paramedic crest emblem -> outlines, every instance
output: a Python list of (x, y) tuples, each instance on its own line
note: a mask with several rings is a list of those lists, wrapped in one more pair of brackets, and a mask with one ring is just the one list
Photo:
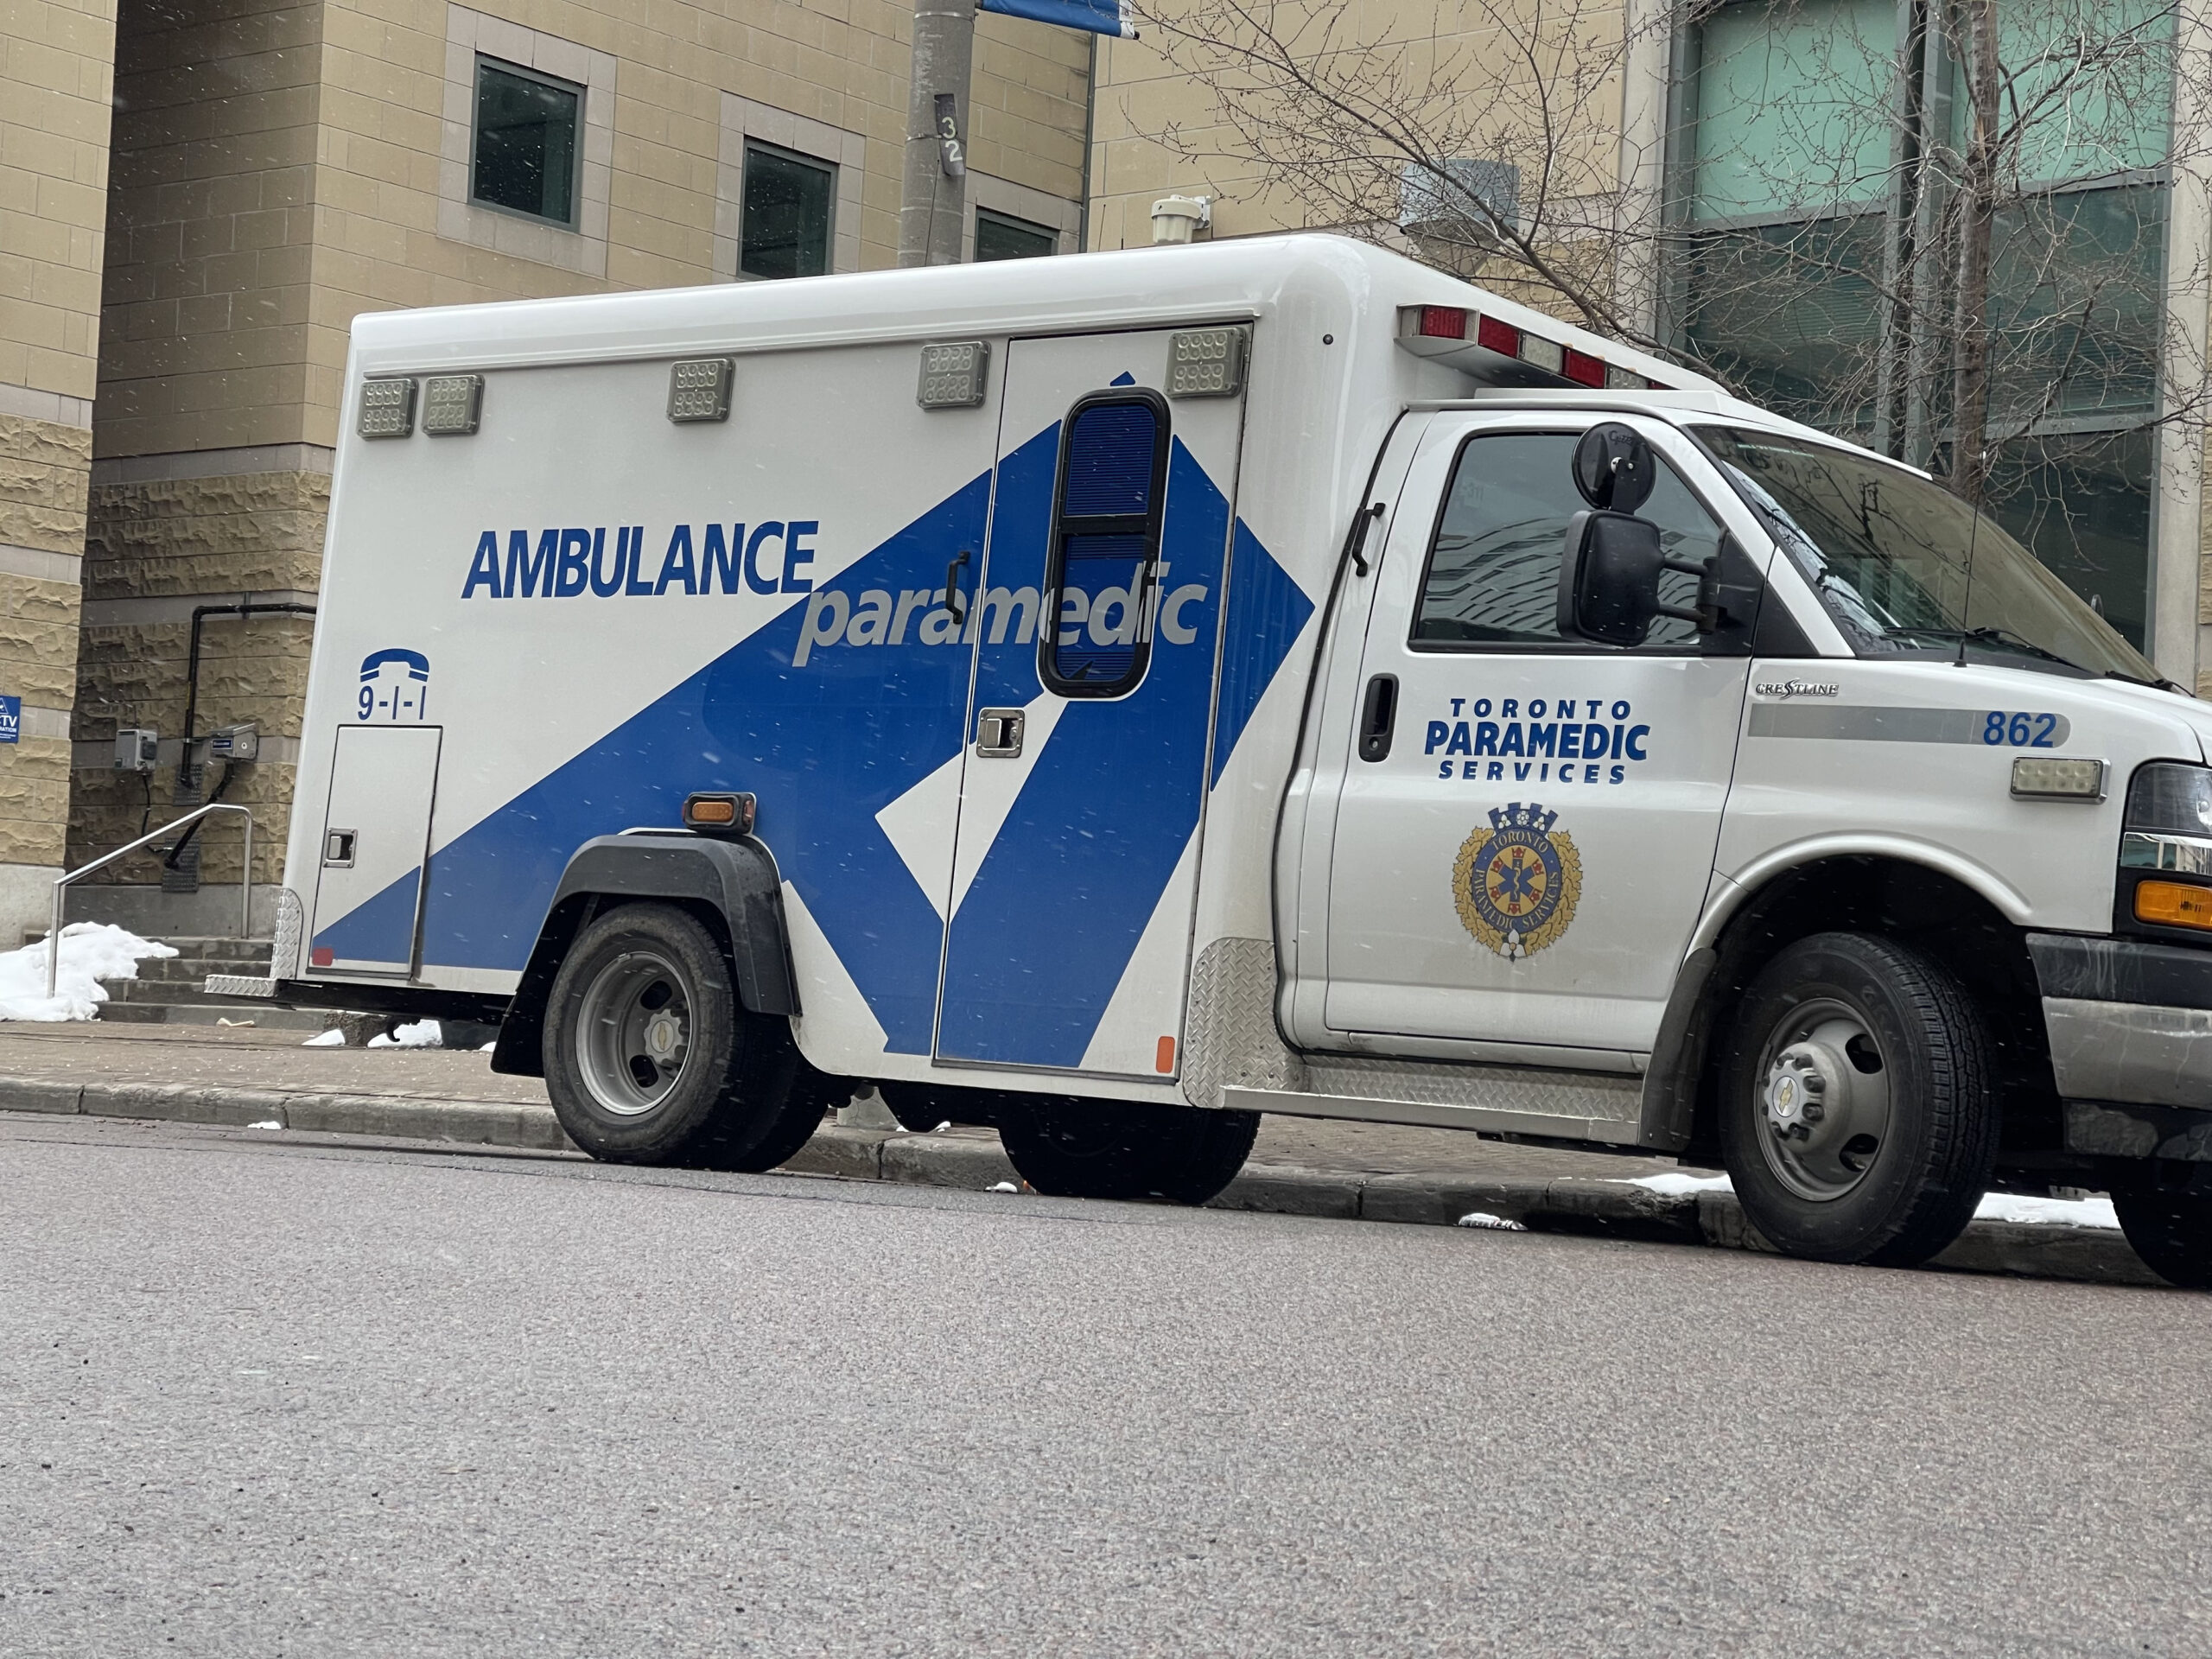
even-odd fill
[(1559, 815), (1535, 803), (1514, 803), (1490, 811), (1488, 829), (1478, 828), (1463, 844), (1453, 866), (1452, 882), (1458, 913), (1466, 929), (1483, 945), (1510, 961), (1541, 950), (1563, 936), (1573, 920), (1580, 896), (1581, 873), (1579, 854), (1569, 834), (1554, 829)]

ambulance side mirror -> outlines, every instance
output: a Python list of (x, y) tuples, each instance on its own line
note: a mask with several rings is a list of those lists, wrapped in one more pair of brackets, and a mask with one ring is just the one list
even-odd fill
[(1558, 588), (1556, 624), (1561, 638), (1626, 647), (1643, 645), (1656, 616), (1666, 613), (1659, 601), (1659, 581), (1667, 564), (1658, 525), (1625, 513), (1584, 510), (1569, 520)]

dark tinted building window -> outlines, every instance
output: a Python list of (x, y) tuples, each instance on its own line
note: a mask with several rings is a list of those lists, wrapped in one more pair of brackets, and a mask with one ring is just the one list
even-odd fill
[(1058, 242), (1056, 232), (1042, 226), (980, 209), (976, 214), (975, 259), (979, 262), (1047, 256), (1055, 252)]
[(757, 143), (747, 143), (745, 160), (741, 220), (740, 275), (757, 278), (781, 278), (825, 274), (830, 269), (836, 169), (830, 164)]
[(474, 200), (569, 226), (574, 223), (577, 156), (582, 94), (580, 88), (488, 60), (478, 60), (471, 194)]

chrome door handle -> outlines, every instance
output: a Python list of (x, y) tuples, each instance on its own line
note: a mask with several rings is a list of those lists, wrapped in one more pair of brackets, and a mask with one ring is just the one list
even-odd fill
[(1021, 709), (985, 709), (979, 712), (975, 750), (980, 758), (1015, 758), (1022, 753), (1026, 715)]

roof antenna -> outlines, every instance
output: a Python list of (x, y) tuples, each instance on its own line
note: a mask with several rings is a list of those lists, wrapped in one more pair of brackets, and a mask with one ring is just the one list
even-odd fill
[[(1966, 649), (1970, 621), (1970, 609), (1974, 550), (1981, 512), (1977, 502), (1968, 500), (1967, 505), (1972, 517), (1965, 570), (1965, 582), (1955, 666), (1966, 667)], [(1981, 455), (1982, 467), (1978, 469), (1978, 475), (1986, 475), (1986, 450)]]

